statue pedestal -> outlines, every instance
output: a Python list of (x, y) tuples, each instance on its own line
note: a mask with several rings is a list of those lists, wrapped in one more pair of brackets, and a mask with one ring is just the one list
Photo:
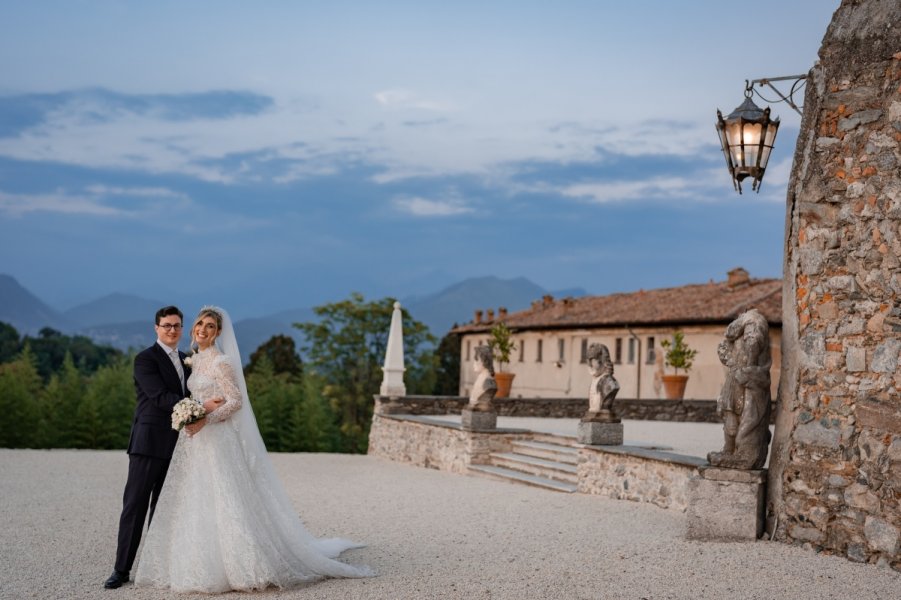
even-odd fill
[(623, 423), (598, 422), (592, 421), (580, 421), (578, 425), (578, 441), (583, 444), (590, 445), (623, 445)]
[(461, 424), (463, 429), (475, 431), (495, 430), (497, 423), (497, 412), (492, 412), (474, 411), (468, 408), (464, 408), (461, 412)]
[(689, 480), (689, 504), (687, 512), (687, 539), (714, 541), (755, 541), (764, 532), (767, 470), (740, 470), (706, 466), (699, 468), (699, 475)]

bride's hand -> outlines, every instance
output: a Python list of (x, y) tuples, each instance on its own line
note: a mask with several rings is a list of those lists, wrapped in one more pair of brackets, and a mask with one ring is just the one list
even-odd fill
[(222, 398), (215, 398), (207, 400), (203, 403), (203, 408), (207, 414), (211, 413), (224, 403), (226, 401)]
[(197, 433), (204, 427), (207, 421), (205, 416), (199, 420), (185, 426), (189, 437), (193, 437)]

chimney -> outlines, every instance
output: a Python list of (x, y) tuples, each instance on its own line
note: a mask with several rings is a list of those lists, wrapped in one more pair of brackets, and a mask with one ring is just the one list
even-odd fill
[(499, 307), (498, 310), (498, 320), (502, 320), (506, 319), (508, 312), (506, 307)]
[(552, 305), (554, 301), (554, 299), (552, 295), (548, 294), (543, 296), (542, 300), (542, 304), (544, 308), (546, 308)]
[(492, 323), (494, 320), (494, 313), (493, 309), (487, 309), (486, 322), (487, 323)]
[(741, 267), (738, 267), (729, 271), (728, 274), (727, 284), (729, 288), (735, 288), (750, 284), (750, 279), (747, 270)]
[(481, 324), (482, 318), (482, 310), (475, 310), (474, 313), (474, 324)]
[(552, 316), (558, 319), (563, 317), (568, 310), (572, 307), (573, 303), (573, 297), (565, 297), (559, 302), (554, 303), (553, 306)]

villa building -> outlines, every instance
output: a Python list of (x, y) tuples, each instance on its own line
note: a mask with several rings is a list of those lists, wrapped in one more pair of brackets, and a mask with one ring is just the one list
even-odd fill
[(685, 399), (715, 399), (725, 378), (725, 372), (717, 354), (717, 346), (722, 341), (726, 326), (746, 309), (757, 308), (769, 322), (772, 358), (772, 384), (774, 396), (779, 380), (782, 296), (782, 279), (751, 279), (745, 269), (738, 268), (729, 272), (727, 281), (609, 295), (558, 299), (548, 296), (534, 302), (529, 309), (508, 314), (506, 309), (475, 311), (474, 321), (452, 330), (461, 335), (461, 357), (460, 396), (468, 396), (475, 375), (471, 368), (475, 346), (488, 343), (490, 329), (496, 322), (504, 322), (514, 333), (516, 349), (504, 369), (515, 374), (511, 396), (549, 398), (586, 397), (590, 380), (586, 356), (589, 344), (602, 343), (608, 347), (615, 366), (615, 375), (620, 385), (619, 398), (654, 399), (665, 397), (661, 378), (664, 373), (662, 340), (669, 339), (677, 328), (684, 333), (686, 343), (697, 352), (685, 392)]

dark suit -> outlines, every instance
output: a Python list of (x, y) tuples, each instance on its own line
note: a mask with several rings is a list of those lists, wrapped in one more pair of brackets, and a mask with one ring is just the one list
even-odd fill
[[(151, 522), (158, 497), (163, 485), (171, 458), (178, 438), (178, 432), (171, 428), (171, 413), (175, 404), (186, 396), (177, 371), (171, 360), (158, 342), (136, 355), (134, 363), (134, 377), (137, 401), (128, 447), (129, 461), (128, 477), (123, 497), (123, 509), (120, 519), (115, 569), (126, 574), (131, 570), (141, 538), (145, 519), (149, 510), (149, 518)], [(183, 364), (185, 355), (179, 352), (186, 380), (191, 371)]]

